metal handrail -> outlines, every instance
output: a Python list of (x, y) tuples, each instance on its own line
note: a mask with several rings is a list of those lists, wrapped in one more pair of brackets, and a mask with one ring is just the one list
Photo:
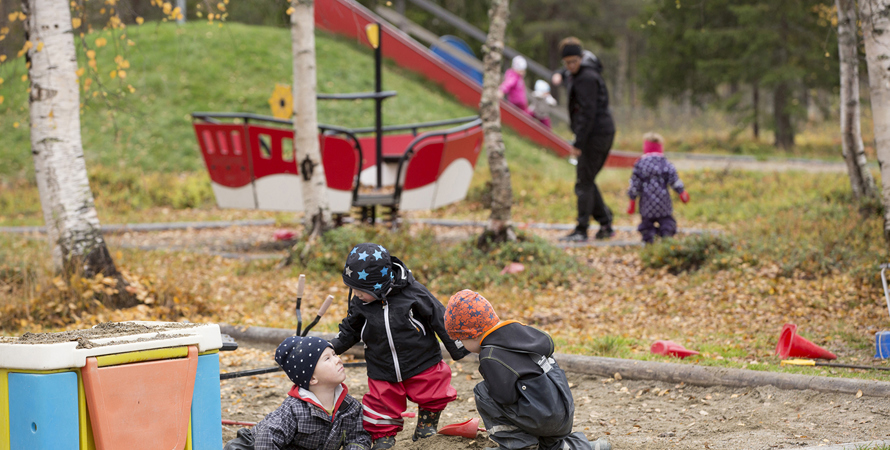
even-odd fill
[[(459, 124), (472, 121), (478, 119), (480, 116), (475, 115), (458, 118), (410, 124), (386, 126), (382, 128), (382, 131), (387, 132), (411, 130), (413, 135), (417, 136), (417, 130), (423, 128), (430, 128), (440, 126)], [(375, 130), (373, 127), (354, 128), (352, 131), (358, 134), (373, 132)]]
[(380, 92), (357, 93), (339, 94), (317, 94), (316, 97), (319, 100), (346, 100), (369, 99), (386, 99), (397, 95), (397, 91), (382, 91)]
[[(218, 123), (211, 118), (239, 118), (249, 120), (257, 120), (293, 126), (292, 120), (278, 118), (250, 113), (207, 112), (192, 112), (192, 117), (196, 119), (201, 119), (213, 123)], [(472, 121), (478, 119), (479, 115), (460, 117), (459, 118), (417, 123), (385, 126), (381, 131), (388, 132), (411, 130), (416, 137), (418, 129), (429, 128), (463, 123)], [(375, 127), (347, 128), (324, 124), (319, 124), (319, 128), (323, 126), (332, 130), (341, 130), (350, 132), (357, 135), (360, 134), (375, 132)]]

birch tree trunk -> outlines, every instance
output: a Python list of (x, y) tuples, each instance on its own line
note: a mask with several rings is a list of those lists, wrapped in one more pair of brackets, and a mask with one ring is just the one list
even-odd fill
[[(54, 265), (56, 270), (90, 277), (101, 274), (121, 279), (102, 236), (92, 193), (89, 185), (81, 137), (79, 112), (80, 108), (79, 88), (76, 76), (77, 65), (69, 6), (66, 0), (24, 0), (23, 11), (27, 18), (24, 24), (26, 38), (32, 45), (27, 54), (30, 82), (30, 135), (36, 178)], [(111, 301), (124, 301), (122, 296)], [(110, 306), (129, 306), (124, 303)]]
[(318, 143), (318, 130), (316, 96), (317, 79), (314, 28), (314, 0), (292, 0), (291, 26), (293, 59), (293, 105), (294, 139), (295, 153), (303, 179), (302, 184), (304, 209), (305, 213), (304, 220), (305, 230), (304, 235), (308, 237), (301, 258), (304, 258), (315, 239), (330, 228), (332, 220), (327, 196), (325, 175)]
[(501, 80), (501, 64), (503, 59), (504, 39), (509, 13), (509, 0), (493, 0), (489, 12), (489, 28), (486, 42), (483, 50), (484, 54), (483, 63), (484, 68), (482, 96), (480, 103), (480, 113), (484, 135), (484, 144), (488, 156), (492, 182), (492, 191), (491, 214), (485, 230), (479, 239), (479, 244), (483, 245), (490, 241), (497, 242), (512, 241), (516, 239), (511, 220), (512, 194), (511, 177), (505, 154), (505, 147), (502, 136), (498, 91)]
[(884, 239), (890, 244), (890, 0), (859, 0), (861, 25), (866, 56), (877, 158), (880, 166), (882, 185), (881, 199), (884, 206)]
[(861, 134), (859, 88), (859, 66), (856, 27), (857, 14), (855, 0), (835, 0), (838, 14), (838, 35), (840, 70), (840, 87), (842, 150), (848, 169), (848, 173), (854, 198), (859, 201), (865, 198), (877, 196), (875, 182), (868, 168)]

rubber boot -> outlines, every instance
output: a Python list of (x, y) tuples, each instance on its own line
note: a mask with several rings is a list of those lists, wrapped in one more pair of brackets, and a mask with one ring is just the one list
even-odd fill
[(436, 434), (441, 411), (434, 412), (421, 409), (418, 412), (418, 419), (416, 428), (412, 438), (415, 441), (432, 436)]
[(395, 446), (396, 440), (395, 436), (384, 436), (374, 441), (371, 450), (387, 450), (392, 448)]

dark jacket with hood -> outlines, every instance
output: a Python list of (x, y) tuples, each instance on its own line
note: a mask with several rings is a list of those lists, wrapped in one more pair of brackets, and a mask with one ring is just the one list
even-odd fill
[(538, 377), (544, 373), (542, 367), (534, 361), (539, 356), (550, 358), (555, 348), (552, 338), (544, 332), (532, 327), (513, 321), (506, 321), (485, 335), (480, 343), (481, 349), (479, 356), (479, 371), (487, 384), (489, 393), (493, 400), (502, 405), (512, 405), (519, 399), (524, 380)]
[(575, 136), (574, 147), (583, 150), (588, 148), (590, 137), (596, 135), (609, 135), (615, 133), (615, 128), (609, 105), (609, 97), (607, 87), (602, 75), (603, 65), (592, 53), (585, 51), (578, 73), (572, 74), (567, 74), (565, 83), (568, 95), (568, 111), (570, 116), (571, 128)]
[(416, 281), (403, 262), (395, 257), (391, 257), (383, 247), (375, 244), (360, 244), (349, 254), (343, 274), (344, 283), (352, 289), (358, 289), (371, 294), (377, 299), (366, 304), (354, 296), (350, 301), (346, 318), (340, 323), (338, 336), (330, 341), (337, 355), (343, 353), (359, 341), (364, 342), (368, 376), (372, 379), (393, 382), (401, 382), (418, 374), (435, 365), (442, 360), (437, 334), (454, 360), (461, 359), (469, 353), (459, 342), (449, 338), (444, 326), (444, 306), (423, 285)]

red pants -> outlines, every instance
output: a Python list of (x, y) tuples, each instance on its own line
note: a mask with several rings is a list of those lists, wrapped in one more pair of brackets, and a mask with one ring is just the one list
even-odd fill
[(443, 360), (438, 364), (400, 383), (393, 383), (385, 381), (368, 379), (369, 392), (362, 398), (363, 410), (363, 424), (373, 440), (386, 436), (394, 436), (403, 429), (403, 420), (401, 415), (407, 408), (407, 398), (418, 404), (420, 409), (435, 412), (444, 410), (448, 403), (456, 400), (456, 390), (450, 383), (452, 370)]

